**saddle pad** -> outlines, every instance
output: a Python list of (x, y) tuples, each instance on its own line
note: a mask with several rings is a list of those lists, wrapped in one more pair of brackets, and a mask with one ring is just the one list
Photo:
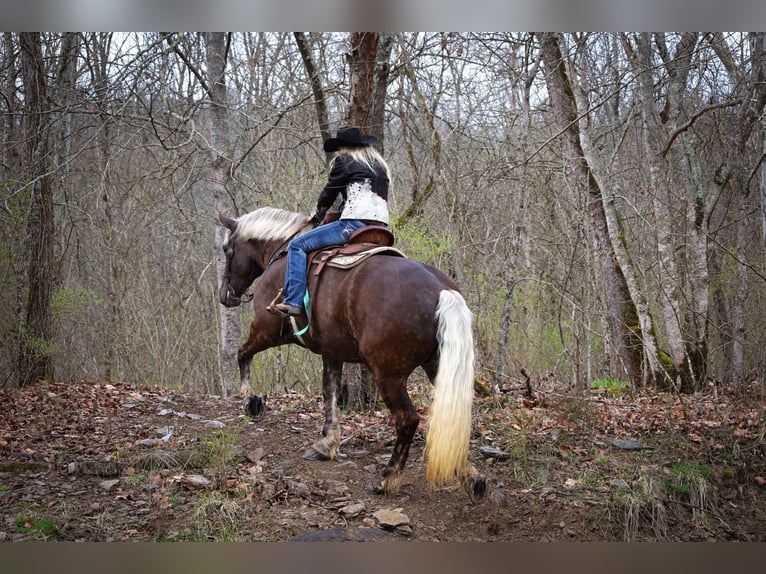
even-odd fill
[(365, 251), (354, 254), (340, 254), (333, 257), (325, 263), (326, 265), (342, 269), (347, 269), (352, 268), (373, 255), (380, 254), (386, 254), (398, 256), (406, 258), (406, 255), (401, 251), (395, 248), (386, 246), (379, 246)]

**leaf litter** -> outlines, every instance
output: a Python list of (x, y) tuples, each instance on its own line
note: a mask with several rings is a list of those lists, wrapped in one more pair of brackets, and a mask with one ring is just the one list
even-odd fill
[[(329, 462), (305, 461), (301, 455), (322, 431), (321, 397), (292, 393), (269, 396), (267, 417), (255, 422), (240, 414), (241, 400), (192, 394), (118, 382), (69, 382), (0, 390), (0, 540), (153, 541), (164, 540), (267, 541), (296, 539), (375, 540), (394, 538), (427, 541), (609, 541), (766, 540), (766, 456), (763, 388), (757, 382), (731, 395), (716, 389), (690, 396), (653, 393), (612, 397), (567, 395), (548, 381), (533, 401), (509, 384), (496, 395), (476, 398), (470, 460), (489, 480), (487, 501), (472, 505), (461, 488), (426, 489), (422, 456), (428, 415), (428, 391), (414, 385), (412, 391), (421, 418), (399, 494), (385, 498), (365, 491), (390, 456), (394, 435), (387, 411), (381, 407), (342, 415), (343, 440), (338, 459)], [(710, 469), (696, 477), (678, 473), (686, 467)]]

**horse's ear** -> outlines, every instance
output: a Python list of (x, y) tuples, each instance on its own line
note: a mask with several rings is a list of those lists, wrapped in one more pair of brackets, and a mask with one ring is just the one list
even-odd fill
[(224, 212), (219, 212), (219, 219), (223, 225), (229, 229), (229, 230), (234, 231), (237, 221), (223, 213)]

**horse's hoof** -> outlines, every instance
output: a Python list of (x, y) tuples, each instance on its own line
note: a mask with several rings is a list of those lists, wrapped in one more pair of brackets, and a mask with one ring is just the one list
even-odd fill
[(326, 461), (331, 459), (328, 455), (321, 452), (315, 448), (312, 447), (305, 451), (302, 457), (307, 460), (313, 460)]
[(254, 420), (260, 420), (264, 418), (267, 410), (265, 403), (260, 397), (254, 395), (245, 399), (244, 404), (244, 414), (250, 417)]
[(366, 486), (364, 491), (370, 494), (381, 495), (386, 493), (385, 486), (385, 476), (380, 472), (375, 475), (375, 482)]
[(391, 496), (398, 494), (401, 489), (402, 483), (402, 478), (400, 473), (396, 472), (389, 472), (388, 474), (384, 473), (378, 475), (376, 483), (366, 486), (365, 491), (370, 494), (373, 494)]
[(385, 492), (382, 487), (383, 486), (377, 485), (370, 484), (372, 485), (368, 485), (365, 487), (365, 491), (369, 494), (373, 494), (378, 495), (384, 494)]
[(476, 477), (469, 477), (467, 481), (466, 489), (472, 502), (480, 502), (486, 495), (487, 489), (486, 478), (482, 476)]

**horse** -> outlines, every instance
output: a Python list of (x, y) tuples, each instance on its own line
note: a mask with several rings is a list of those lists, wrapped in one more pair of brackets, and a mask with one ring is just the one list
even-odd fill
[[(377, 254), (348, 270), (325, 266), (319, 278), (309, 275), (310, 304), (307, 317), (281, 317), (266, 310), (284, 284), (287, 242), (311, 228), (305, 215), (271, 207), (263, 207), (234, 219), (220, 212), (219, 221), (228, 229), (223, 246), (227, 262), (219, 293), (220, 303), (230, 308), (252, 300), (255, 309), (246, 342), (239, 348), (240, 392), (246, 412), (250, 412), (253, 399), (249, 370), (254, 354), (284, 344), (299, 344), (322, 357), (322, 389), (324, 420), (321, 436), (303, 455), (305, 459), (334, 460), (341, 438), (338, 403), (343, 362), (365, 364), (392, 416), (396, 437), (390, 460), (367, 491), (378, 494), (395, 495), (401, 488), (402, 474), (420, 418), (408, 395), (407, 377), (420, 365), (434, 387), (425, 445), (426, 481), (431, 489), (460, 484), (475, 503), (486, 494), (486, 480), (468, 460), (471, 429), (474, 376), (474, 350), (471, 313), (455, 282), (434, 267), (400, 256)], [(245, 293), (255, 281), (251, 294)]]

